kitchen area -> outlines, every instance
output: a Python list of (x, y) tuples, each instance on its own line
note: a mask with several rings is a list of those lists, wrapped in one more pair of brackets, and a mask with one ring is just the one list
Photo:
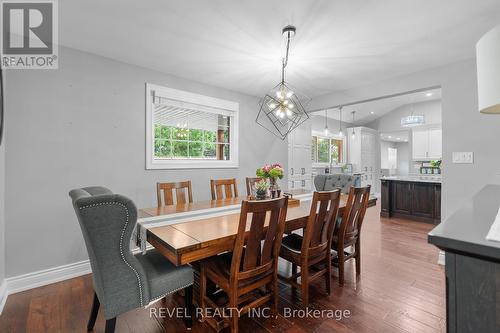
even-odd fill
[[(289, 146), (289, 150), (305, 150), (299, 156), (311, 155), (312, 164), (297, 170), (305, 175), (295, 175), (288, 179), (298, 179), (305, 176), (297, 185), (305, 184), (320, 191), (338, 187), (345, 191), (346, 184), (357, 186), (372, 185), (371, 193), (381, 200), (381, 218), (405, 218), (428, 223), (438, 224), (441, 220), (441, 179), (443, 170), (442, 159), (441, 93), (440, 87), (433, 87), (348, 104), (317, 111), (313, 115), (309, 121), (312, 138), (308, 144), (305, 133), (298, 134), (306, 144)], [(325, 183), (329, 184), (328, 189), (320, 186)]]

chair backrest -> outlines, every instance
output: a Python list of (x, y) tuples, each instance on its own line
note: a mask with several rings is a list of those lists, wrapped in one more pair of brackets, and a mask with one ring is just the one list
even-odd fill
[(252, 195), (252, 188), (254, 187), (255, 183), (259, 182), (262, 178), (258, 177), (246, 177), (246, 184), (247, 194), (248, 196)]
[(337, 217), (340, 202), (341, 192), (338, 188), (336, 191), (320, 192), (314, 192), (311, 207), (310, 213), (304, 232), (301, 252), (303, 256), (308, 257), (318, 255), (326, 251), (330, 251), (331, 243)]
[[(188, 202), (191, 203), (193, 202), (192, 193), (191, 181), (184, 181), (182, 182), (169, 182), (165, 183), (159, 182), (157, 184), (157, 199), (158, 207), (165, 205), (175, 205), (173, 191), (175, 189), (176, 204), (184, 204)], [(162, 202), (162, 191), (163, 193), (163, 200)], [(186, 196), (186, 188), (187, 190), (187, 199)]]
[(230, 179), (224, 179), (212, 180), (210, 181), (211, 187), (211, 194), (212, 200), (217, 200), (227, 198), (238, 197), (238, 192), (237, 183), (235, 177)]
[(317, 175), (314, 179), (314, 183), (316, 191), (331, 191), (336, 189), (340, 189), (343, 193), (347, 194), (352, 186), (360, 186), (361, 182), (360, 175), (340, 174)]
[(355, 243), (359, 236), (362, 224), (368, 204), (371, 186), (365, 187), (351, 187), (343, 214), (339, 232), (339, 244), (341, 247), (351, 245)]
[[(247, 279), (272, 271), (276, 273), (280, 246), (284, 231), (288, 202), (288, 197), (283, 198), (263, 201), (248, 201), (244, 200), (242, 204), (237, 236), (234, 245), (231, 267), (231, 281), (235, 281)], [(250, 219), (249, 226), (247, 225)]]
[(104, 309), (105, 318), (112, 318), (128, 310), (147, 305), (149, 301), (149, 287), (145, 272), (139, 261), (135, 258), (130, 249), (131, 237), (137, 221), (137, 209), (131, 200), (123, 196), (112, 193), (109, 189), (102, 187), (88, 187), (72, 190), (69, 194), (72, 199), (74, 208), (83, 234), (93, 274), (94, 289)]

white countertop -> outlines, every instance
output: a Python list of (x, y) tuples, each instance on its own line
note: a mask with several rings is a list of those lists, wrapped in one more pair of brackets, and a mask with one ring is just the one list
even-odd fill
[(420, 176), (416, 175), (412, 176), (386, 176), (379, 178), (382, 180), (392, 180), (399, 181), (418, 182), (437, 183), (441, 184), (443, 179), (439, 176), (423, 176), (425, 175)]

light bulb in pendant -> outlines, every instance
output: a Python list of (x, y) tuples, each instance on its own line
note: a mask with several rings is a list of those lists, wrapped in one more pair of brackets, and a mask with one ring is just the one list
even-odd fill
[(293, 91), (288, 91), (286, 95), (287, 98), (289, 98), (293, 95)]
[(329, 132), (329, 130), (327, 126), (325, 126), (324, 133), (325, 136), (328, 136)]
[(351, 137), (353, 139), (355, 139), (356, 136), (354, 131), (353, 130)]
[(279, 115), (280, 118), (284, 118), (285, 114), (282, 110)]
[(293, 114), (291, 110), (287, 108), (286, 111), (286, 115), (289, 117), (291, 117)]
[(345, 136), (344, 135), (342, 131), (343, 130), (340, 130), (338, 135), (341, 137)]

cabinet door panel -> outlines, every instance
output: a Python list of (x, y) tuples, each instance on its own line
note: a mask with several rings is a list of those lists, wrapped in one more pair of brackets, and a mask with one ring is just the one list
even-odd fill
[(412, 136), (413, 159), (425, 159), (428, 157), (429, 137), (429, 132), (426, 130), (414, 130)]
[(434, 214), (435, 200), (435, 188), (434, 184), (424, 183), (413, 183), (412, 208), (412, 215), (417, 216), (428, 218), (433, 218)]
[(392, 182), (392, 195), (393, 193), (392, 202), (392, 211), (398, 213), (411, 214), (411, 204), (412, 198), (411, 187), (411, 183), (407, 182)]
[(440, 159), (442, 156), (442, 130), (440, 129), (433, 129), (429, 130), (429, 157), (433, 159)]

